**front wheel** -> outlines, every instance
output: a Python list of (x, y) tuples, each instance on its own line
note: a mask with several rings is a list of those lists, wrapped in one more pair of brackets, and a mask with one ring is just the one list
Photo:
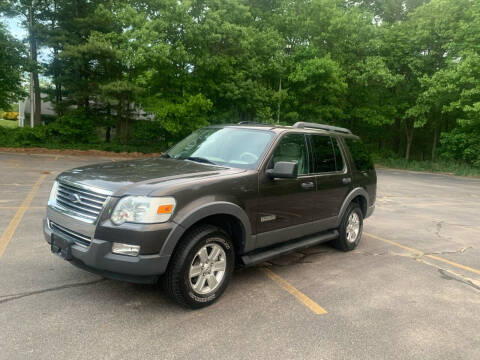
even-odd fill
[(347, 209), (342, 219), (339, 229), (339, 236), (336, 240), (332, 241), (333, 246), (343, 251), (350, 251), (356, 248), (360, 241), (362, 235), (363, 225), (363, 214), (358, 204), (356, 203), (351, 203)]
[(234, 266), (234, 250), (232, 241), (228, 235), (216, 226), (205, 225), (188, 232), (179, 244), (163, 277), (163, 284), (166, 291), (171, 298), (182, 305), (192, 308), (201, 308), (209, 305), (218, 299), (226, 288), (231, 278)]

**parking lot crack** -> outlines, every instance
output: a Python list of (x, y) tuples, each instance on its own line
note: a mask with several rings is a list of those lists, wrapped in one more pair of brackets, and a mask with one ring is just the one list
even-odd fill
[(454, 251), (447, 251), (433, 252), (425, 253), (425, 255), (437, 255), (454, 254), (462, 254), (468, 250), (473, 248), (471, 247), (473, 246), (467, 246), (469, 247), (464, 247)]
[(417, 257), (416, 260), (426, 265), (436, 268), (441, 275), (443, 279), (448, 280), (454, 280), (469, 286), (475, 289), (480, 291), (480, 282), (455, 272), (449, 269), (444, 268), (428, 261), (420, 257)]
[(107, 279), (102, 278), (97, 280), (87, 282), (68, 284), (34, 291), (21, 293), (4, 295), (0, 295), (0, 304), (1, 304), (26, 297), (46, 293), (48, 292), (61, 290), (65, 289), (78, 287), (92, 285), (99, 283)]
[(438, 270), (444, 279), (449, 280), (454, 280), (462, 283), (472, 287), (475, 289), (480, 291), (480, 285), (478, 282), (463, 276), (455, 273), (449, 270), (448, 270), (440, 268)]

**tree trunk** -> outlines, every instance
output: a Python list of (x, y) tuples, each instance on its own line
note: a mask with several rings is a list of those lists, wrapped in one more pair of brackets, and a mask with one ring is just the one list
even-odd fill
[[(53, 49), (54, 53), (53, 64), (53, 73), (55, 89), (55, 105), (58, 110), (58, 106), (62, 100), (62, 91), (61, 84), (59, 79), (60, 75), (59, 67), (58, 54), (59, 50), (57, 45), (54, 45)], [(53, 1), (54, 8), (52, 22), (52, 31), (54, 31), (56, 26), (57, 6), (57, 2)], [(64, 113), (62, 111), (57, 110), (57, 114), (60, 116)]]
[(34, 126), (41, 124), (41, 98), (39, 81), (39, 77), (37, 67), (37, 45), (36, 36), (34, 28), (33, 7), (30, 6), (29, 11), (29, 25), (28, 29), (29, 33), (29, 41), (31, 58), (33, 63), (35, 67), (32, 71), (33, 89), (33, 99), (29, 99), (34, 102)]
[(431, 155), (432, 161), (434, 161), (436, 160), (436, 151), (438, 139), (439, 133), (439, 125), (435, 118), (434, 123), (434, 134), (432, 148), (432, 157)]
[(405, 127), (406, 141), (406, 145), (405, 158), (408, 162), (410, 159), (411, 147), (413, 140), (413, 134), (414, 130), (413, 123), (411, 124), (409, 124), (409, 120), (405, 120)]
[(121, 144), (124, 144), (124, 134), (125, 132), (123, 119), (122, 114), (123, 116), (123, 99), (118, 99), (117, 109), (117, 113), (116, 115), (117, 119), (116, 130), (116, 137)]
[(401, 153), (400, 139), (401, 129), (401, 121), (397, 119), (396, 119), (394, 124), (393, 127), (393, 151), (398, 155), (402, 154)]

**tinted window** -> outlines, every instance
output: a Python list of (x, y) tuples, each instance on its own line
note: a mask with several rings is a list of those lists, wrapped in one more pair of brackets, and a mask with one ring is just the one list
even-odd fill
[(316, 135), (311, 136), (312, 142), (311, 140), (312, 145), (314, 161), (313, 170), (314, 173), (329, 172), (338, 171), (343, 169), (343, 161), (337, 141), (328, 136)]
[(308, 156), (305, 138), (304, 134), (286, 134), (280, 141), (274, 151), (272, 159), (271, 167), (273, 167), (275, 163), (279, 161), (294, 162), (298, 164), (298, 174), (301, 175), (308, 174), (309, 172)]
[(353, 160), (357, 170), (361, 171), (365, 171), (369, 170), (374, 169), (374, 166), (372, 158), (365, 145), (358, 139), (346, 138), (345, 140), (348, 146)]
[(334, 151), (335, 161), (336, 166), (336, 170), (339, 171), (343, 170), (344, 166), (343, 158), (341, 152), (337, 139), (332, 138), (332, 143)]

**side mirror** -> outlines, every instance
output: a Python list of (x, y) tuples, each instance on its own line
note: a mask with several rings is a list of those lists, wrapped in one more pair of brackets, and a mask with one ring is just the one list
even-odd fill
[(280, 161), (276, 163), (275, 164), (273, 169), (268, 169), (265, 173), (271, 178), (295, 178), (297, 177), (298, 169), (297, 163), (291, 162), (286, 162)]

